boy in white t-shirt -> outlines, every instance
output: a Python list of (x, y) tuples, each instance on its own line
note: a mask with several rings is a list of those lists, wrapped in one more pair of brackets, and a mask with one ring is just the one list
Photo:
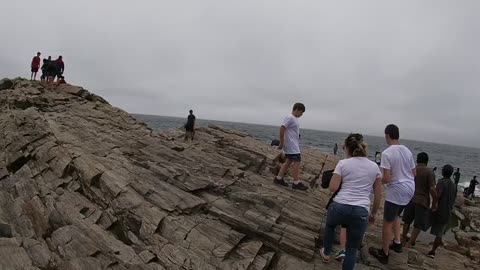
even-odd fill
[(282, 166), (277, 176), (275, 177), (273, 182), (278, 185), (285, 186), (289, 185), (283, 178), (291, 164), (292, 166), (292, 172), (293, 180), (292, 189), (305, 190), (309, 188), (299, 181), (301, 157), (300, 150), (300, 131), (298, 118), (302, 116), (305, 111), (305, 106), (301, 103), (295, 103), (291, 114), (285, 118), (280, 129), (280, 142), (279, 149), (283, 149), (286, 158), (286, 162)]
[[(399, 129), (396, 125), (390, 124), (385, 129), (385, 138), (389, 147), (382, 152), (380, 166), (383, 172), (382, 184), (385, 184), (385, 200), (384, 211), (382, 248), (378, 249), (371, 247), (369, 252), (383, 264), (388, 263), (389, 249), (396, 251), (398, 253), (402, 252), (400, 215), (415, 193), (415, 184), (414, 179), (416, 172), (416, 163), (410, 150), (399, 142)], [(393, 244), (391, 233), (393, 228), (394, 234), (394, 239)]]

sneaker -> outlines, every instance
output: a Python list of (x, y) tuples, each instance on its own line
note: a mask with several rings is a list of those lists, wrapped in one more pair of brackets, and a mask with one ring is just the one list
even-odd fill
[(389, 247), (389, 249), (394, 251), (398, 253), (402, 253), (403, 251), (403, 245), (400, 243), (396, 244), (398, 243), (393, 242), (392, 243)]
[(279, 185), (287, 187), (290, 185), (286, 182), (285, 182), (283, 178), (279, 179), (276, 178), (278, 177), (275, 177), (273, 183)]
[(342, 250), (338, 251), (335, 255), (335, 259), (339, 261), (344, 259), (345, 257), (345, 250)]
[(384, 250), (381, 248), (377, 249), (373, 247), (370, 247), (369, 249), (369, 253), (374, 257), (381, 263), (383, 264), (387, 264), (388, 262), (389, 255), (385, 254)]
[(302, 190), (304, 191), (308, 190), (308, 187), (301, 182), (300, 182), (297, 184), (293, 183), (292, 185), (292, 189)]
[(432, 251), (430, 251), (427, 255), (428, 257), (434, 259), (435, 257), (435, 253)]

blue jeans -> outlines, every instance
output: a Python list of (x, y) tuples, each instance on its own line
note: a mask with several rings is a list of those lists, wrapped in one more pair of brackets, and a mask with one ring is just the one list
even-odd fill
[(332, 248), (335, 236), (335, 228), (340, 225), (344, 225), (347, 231), (346, 254), (343, 264), (342, 270), (353, 270), (356, 262), (358, 248), (360, 249), (365, 232), (367, 228), (369, 212), (364, 208), (359, 206), (355, 206), (337, 203), (338, 202), (332, 202), (328, 209), (327, 218), (325, 229), (324, 242), (324, 254), (328, 256), (332, 253)]

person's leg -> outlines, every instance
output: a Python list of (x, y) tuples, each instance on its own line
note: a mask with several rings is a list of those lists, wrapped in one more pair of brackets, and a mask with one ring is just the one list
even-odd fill
[[(422, 205), (418, 204), (415, 204), (415, 214), (414, 229), (413, 229), (411, 237), (407, 245), (408, 249), (415, 245), (417, 239), (421, 231), (426, 229), (426, 220), (428, 216), (428, 209)], [(407, 212), (407, 210), (404, 211)]]
[(368, 224), (368, 211), (362, 207), (357, 206), (353, 206), (351, 214), (349, 217), (349, 223), (345, 225), (347, 225), (347, 229), (346, 234), (347, 238), (346, 247), (346, 255), (343, 263), (342, 270), (350, 270), (354, 269), (357, 257), (358, 250), (361, 248), (362, 241)]
[(385, 254), (388, 255), (389, 255), (389, 247), (391, 243), (391, 240), (392, 230), (394, 222), (392, 221), (388, 221), (384, 219), (383, 223), (382, 242), (382, 248)]
[(342, 227), (340, 233), (340, 246), (342, 250), (346, 250), (347, 234), (347, 229)]
[(402, 219), (404, 223), (403, 228), (402, 239), (402, 244), (406, 243), (408, 238), (408, 234), (410, 230), (410, 227), (415, 218), (415, 203), (411, 202), (410, 202), (405, 209), (403, 217), (403, 219)]
[(342, 260), (345, 256), (346, 244), (347, 240), (346, 225), (342, 225), (340, 232), (339, 239), (340, 245), (340, 249), (335, 255), (335, 259), (340, 260)]
[(30, 80), (34, 79), (33, 78), (33, 72), (31, 72), (31, 79)]
[(299, 180), (300, 170), (300, 161), (293, 161), (292, 170), (292, 175), (294, 183), (298, 184)]
[(340, 225), (341, 218), (346, 206), (335, 202), (332, 202), (328, 209), (327, 218), (325, 226), (323, 242), (323, 253), (326, 257), (325, 259), (329, 260), (331, 253), (333, 250), (333, 244), (335, 236), (335, 230), (336, 226)]
[(396, 244), (400, 244), (401, 242), (401, 220), (399, 216), (397, 216), (393, 224), (394, 236), (394, 241)]
[(277, 179), (279, 179), (283, 178), (286, 173), (287, 173), (288, 169), (292, 163), (292, 160), (288, 158), (287, 157), (285, 164), (284, 162), (277, 176)]
[(37, 72), (34, 72), (33, 80), (36, 80)]
[(439, 247), (443, 244), (442, 239), (442, 237), (440, 237), (436, 236), (435, 241), (434, 239), (432, 250), (427, 254), (435, 256), (436, 251), (438, 247)]

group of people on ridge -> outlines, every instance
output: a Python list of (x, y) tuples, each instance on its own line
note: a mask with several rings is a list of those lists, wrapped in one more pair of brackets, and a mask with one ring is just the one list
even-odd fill
[(63, 75), (65, 69), (65, 65), (63, 61), (63, 57), (59, 56), (56, 60), (52, 60), (52, 58), (50, 55), (47, 59), (43, 59), (43, 63), (41, 66), (41, 52), (37, 52), (37, 55), (32, 58), (31, 65), (31, 80), (36, 80), (37, 72), (41, 69), (42, 73), (41, 78), (40, 76), (41, 81), (45, 81), (50, 83), (54, 83), (55, 77), (57, 77), (57, 83), (62, 84), (66, 83), (65, 79)]
[[(456, 185), (451, 178), (455, 169), (449, 164), (442, 166), (442, 178), (436, 182), (433, 170), (427, 166), (429, 158), (428, 153), (418, 153), (416, 163), (410, 150), (399, 142), (399, 128), (392, 123), (384, 129), (385, 139), (389, 147), (382, 152), (379, 165), (368, 159), (367, 144), (361, 134), (349, 134), (344, 142), (345, 159), (339, 161), (334, 170), (328, 187), (333, 194), (333, 200), (328, 206), (323, 245), (320, 254), (324, 262), (328, 263), (332, 258), (335, 228), (341, 226), (340, 242), (343, 250), (336, 254), (335, 258), (343, 258), (343, 270), (353, 269), (357, 258), (357, 252), (361, 247), (368, 224), (373, 224), (381, 204), (382, 184), (385, 190), (382, 236), (382, 246), (378, 248), (370, 247), (369, 253), (382, 263), (387, 265), (391, 251), (402, 252), (403, 246), (413, 247), (419, 234), (431, 227), (430, 233), (436, 237), (428, 256), (434, 258), (437, 249), (442, 243), (442, 237), (446, 231), (449, 218), (453, 209), (457, 191)], [(280, 128), (280, 143), (278, 148), (283, 150), (286, 159), (273, 182), (277, 185), (288, 187), (289, 183), (283, 177), (291, 166), (293, 182), (290, 188), (298, 190), (305, 190), (309, 188), (299, 180), (301, 159), (299, 118), (304, 114), (305, 106), (301, 103), (295, 103), (291, 114), (285, 117)], [(401, 228), (401, 220), (402, 212), (404, 221), (403, 236)], [(414, 228), (410, 238), (408, 235), (412, 222)], [(373, 206), (369, 198), (373, 192)]]

